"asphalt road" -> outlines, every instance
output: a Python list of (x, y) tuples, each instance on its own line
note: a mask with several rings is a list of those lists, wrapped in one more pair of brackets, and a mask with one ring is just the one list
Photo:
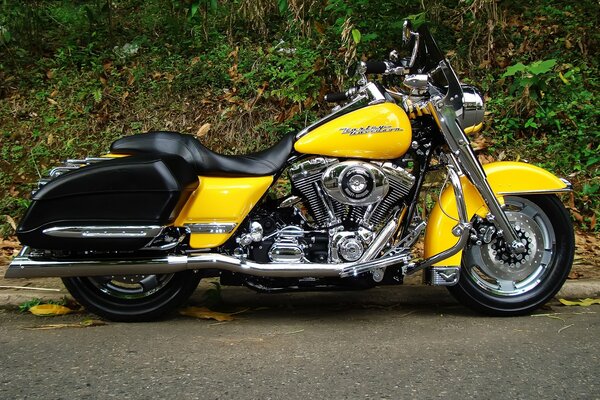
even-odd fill
[(77, 323), (91, 316), (86, 314), (41, 318), (6, 310), (0, 311), (0, 399), (105, 399), (109, 398), (154, 399), (435, 399), (600, 399), (600, 306), (577, 308), (555, 305), (537, 313), (542, 315), (513, 318), (490, 318), (477, 315), (455, 303), (442, 288), (405, 287), (348, 293), (323, 293), (284, 295), (260, 295), (237, 289), (224, 289), (225, 307), (232, 310), (251, 307), (230, 322), (221, 323), (174, 315), (163, 321), (141, 324), (109, 323), (103, 326), (44, 330), (29, 330), (47, 324)]

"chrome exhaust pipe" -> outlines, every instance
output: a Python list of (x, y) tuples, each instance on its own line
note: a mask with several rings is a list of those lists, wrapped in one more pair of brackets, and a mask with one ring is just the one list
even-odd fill
[(404, 255), (400, 255), (383, 259), (364, 262), (333, 264), (307, 263), (280, 263), (262, 264), (249, 261), (243, 261), (235, 257), (220, 254), (176, 255), (161, 258), (142, 260), (98, 260), (64, 261), (46, 261), (34, 260), (29, 257), (30, 251), (29, 247), (24, 247), (20, 253), (11, 263), (5, 275), (6, 278), (61, 277), (122, 275), (147, 274), (166, 274), (189, 270), (216, 269), (257, 276), (272, 277), (292, 277), (296, 278), (307, 277), (340, 277), (343, 272), (365, 265), (375, 265), (379, 267), (390, 266), (406, 260)]

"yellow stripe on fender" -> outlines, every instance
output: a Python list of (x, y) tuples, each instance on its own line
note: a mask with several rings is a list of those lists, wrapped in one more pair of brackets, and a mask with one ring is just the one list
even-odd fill
[[(273, 181), (273, 176), (264, 176), (262, 177), (199, 177), (200, 185), (192, 195), (175, 222), (175, 226), (182, 226), (190, 224), (231, 223), (235, 223), (236, 229), (246, 216), (263, 196)], [(221, 245), (234, 233), (235, 229), (229, 233), (192, 233), (189, 245), (193, 248), (209, 248)]]
[[(529, 164), (516, 162), (497, 162), (483, 166), (492, 189), (502, 205), (504, 195), (555, 193), (565, 192), (570, 190), (567, 183), (544, 169)], [(453, 246), (458, 240), (452, 233), (452, 228), (457, 224), (458, 216), (455, 198), (452, 187), (446, 187), (431, 213), (428, 222), (425, 236), (424, 253), (425, 258), (431, 257)], [(488, 211), (479, 193), (466, 177), (460, 177), (468, 213), (471, 217), (475, 215), (485, 216)], [(462, 251), (440, 262), (434, 266), (460, 266)]]

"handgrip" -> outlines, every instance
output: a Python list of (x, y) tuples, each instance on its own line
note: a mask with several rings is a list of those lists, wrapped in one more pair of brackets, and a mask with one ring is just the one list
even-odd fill
[(387, 69), (387, 65), (385, 62), (381, 61), (367, 61), (366, 63), (365, 61), (366, 67), (366, 74), (381, 74), (385, 73)]
[(324, 100), (327, 102), (340, 102), (348, 100), (348, 96), (346, 92), (332, 92), (334, 93), (329, 93), (324, 96)]

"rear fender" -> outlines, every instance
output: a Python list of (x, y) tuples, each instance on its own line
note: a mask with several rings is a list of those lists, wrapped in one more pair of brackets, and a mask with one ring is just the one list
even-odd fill
[[(483, 167), (490, 185), (500, 203), (504, 204), (503, 195), (526, 195), (571, 192), (570, 183), (539, 167), (525, 163), (515, 162), (497, 162), (484, 165)], [(457, 225), (458, 215), (455, 196), (451, 187), (446, 187), (430, 214), (425, 235), (424, 252), (424, 257), (429, 258), (455, 245), (458, 240), (452, 233), (452, 229)], [(468, 215), (472, 217), (476, 215), (486, 217), (488, 210), (484, 201), (477, 190), (464, 175), (461, 180)], [(462, 251), (434, 265), (435, 266), (460, 266)]]

